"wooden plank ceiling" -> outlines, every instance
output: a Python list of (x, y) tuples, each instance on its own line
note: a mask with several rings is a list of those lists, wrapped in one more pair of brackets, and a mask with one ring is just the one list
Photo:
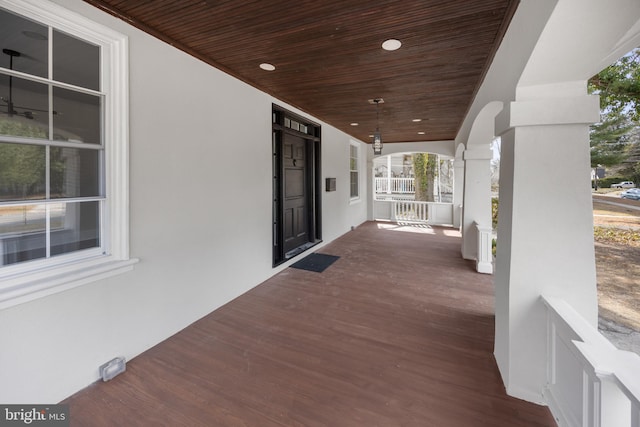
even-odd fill
[[(84, 0), (265, 92), (310, 114), (365, 142), (371, 142), (371, 135), (376, 127), (376, 106), (367, 100), (382, 97), (379, 123), (384, 143), (445, 140), (454, 139), (468, 109), (516, 8), (518, 0), (280, 0), (250, 1), (226, 0)], [(402, 47), (394, 52), (381, 49), (382, 42), (392, 38), (402, 41)], [(260, 63), (271, 63), (277, 68), (273, 71), (259, 69)]]

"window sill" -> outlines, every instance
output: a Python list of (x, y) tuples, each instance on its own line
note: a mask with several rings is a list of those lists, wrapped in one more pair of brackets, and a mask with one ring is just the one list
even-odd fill
[(133, 270), (133, 267), (140, 259), (118, 260), (108, 256), (101, 256), (94, 258), (60, 265), (42, 269), (32, 273), (26, 273), (4, 278), (0, 287), (0, 310), (64, 291), (102, 279)]
[(361, 202), (362, 199), (359, 197), (355, 198), (351, 198), (349, 202), (349, 205), (357, 204)]

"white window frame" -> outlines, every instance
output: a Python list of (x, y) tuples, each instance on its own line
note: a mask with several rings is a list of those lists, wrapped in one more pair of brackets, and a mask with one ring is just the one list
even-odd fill
[[(349, 189), (350, 201), (351, 203), (359, 201), (361, 198), (361, 187), (360, 183), (361, 179), (361, 166), (360, 168), (361, 157), (360, 159), (361, 153), (360, 144), (354, 141), (350, 141), (349, 148)], [(351, 196), (351, 187), (352, 185), (351, 176), (353, 172), (357, 173), (357, 188), (358, 196)], [(352, 159), (352, 148), (355, 148), (356, 156), (356, 162), (355, 160), (356, 169), (351, 169)]]
[(0, 309), (47, 296), (131, 270), (138, 260), (129, 257), (129, 208), (128, 119), (129, 114), (128, 87), (128, 38), (123, 35), (60, 6), (45, 0), (0, 0), (0, 7), (32, 20), (72, 35), (99, 46), (101, 50), (101, 92), (105, 95), (104, 112), (105, 198), (100, 216), (102, 241), (100, 250), (49, 258), (46, 262), (32, 261), (0, 267)]

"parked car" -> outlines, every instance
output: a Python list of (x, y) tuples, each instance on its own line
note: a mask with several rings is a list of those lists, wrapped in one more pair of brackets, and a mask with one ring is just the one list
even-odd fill
[(631, 188), (622, 192), (620, 195), (621, 198), (636, 200), (640, 200), (640, 189), (635, 188)]
[(619, 183), (613, 184), (612, 183), (611, 188), (634, 188), (636, 187), (634, 183), (635, 182), (628, 181), (624, 181)]

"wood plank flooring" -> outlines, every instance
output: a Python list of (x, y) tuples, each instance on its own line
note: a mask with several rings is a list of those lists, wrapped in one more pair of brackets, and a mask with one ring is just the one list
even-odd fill
[(72, 426), (430, 426), (438, 427), (489, 426), (556, 426), (548, 409), (506, 396), (492, 353), (494, 330), (492, 276), (474, 273), (473, 263), (460, 258), (460, 237), (457, 230), (367, 222), (319, 251), (341, 257), (322, 274), (289, 268), (129, 362), (126, 373), (107, 383), (98, 382), (68, 399)]

